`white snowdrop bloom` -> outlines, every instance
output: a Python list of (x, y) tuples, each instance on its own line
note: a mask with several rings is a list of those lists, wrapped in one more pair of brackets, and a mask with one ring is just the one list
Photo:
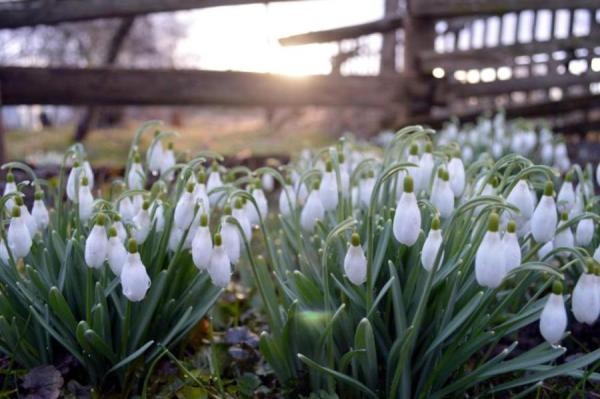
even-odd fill
[[(413, 143), (409, 148), (409, 154), (406, 162), (416, 165), (416, 166), (407, 168), (408, 174), (412, 177), (414, 189), (415, 192), (419, 194), (420, 190), (418, 186), (420, 182), (419, 171), (419, 166), (420, 160), (418, 154), (419, 148), (417, 144)], [(403, 179), (398, 183), (403, 187)]]
[(355, 184), (351, 189), (351, 201), (355, 208), (358, 208), (360, 205), (360, 193), (359, 189)]
[[(243, 201), (243, 206), (244, 212), (246, 215), (246, 217), (250, 223), (251, 227), (253, 225), (257, 225), (259, 222), (258, 212), (253, 204), (246, 198), (244, 198)], [(252, 187), (248, 187), (249, 192), (253, 191)]]
[[(160, 140), (155, 140), (150, 146), (147, 151), (146, 156), (146, 162), (150, 171), (151, 171), (154, 176), (158, 175), (161, 169), (161, 166), (164, 155), (164, 151), (162, 143)], [(156, 132), (155, 137), (158, 136), (158, 132)]]
[[(256, 184), (252, 191), (252, 195), (258, 207), (258, 209), (263, 220), (267, 217), (268, 213), (268, 203), (265, 195), (262, 189)], [(259, 218), (257, 213), (255, 223), (259, 223)], [(254, 210), (256, 213), (256, 210), (252, 204), (250, 204)]]
[(600, 263), (600, 245), (598, 245), (598, 246), (594, 252), (593, 257), (595, 261)]
[(293, 188), (291, 185), (291, 181), (288, 181), (282, 188), (279, 195), (279, 207), (280, 213), (284, 216), (289, 216), (291, 213), (294, 206), (294, 197), (295, 199)]
[(132, 222), (134, 225), (134, 236), (137, 243), (142, 244), (146, 239), (151, 230), (152, 224), (150, 216), (148, 212), (149, 206), (149, 202), (145, 201), (142, 206), (142, 208), (133, 219)]
[(136, 152), (133, 157), (133, 161), (128, 172), (127, 177), (127, 182), (129, 189), (141, 190), (144, 188), (145, 178), (145, 173), (141, 161), (139, 153)]
[(252, 237), (252, 229), (250, 221), (248, 219), (246, 212), (244, 208), (242, 198), (237, 198), (234, 203), (234, 208), (232, 212), (232, 216), (238, 221), (247, 240), (250, 241)]
[[(7, 174), (6, 181), (4, 189), (4, 196), (13, 193), (17, 191), (17, 187), (13, 173), (10, 170)], [(9, 211), (10, 212), (14, 206), (14, 198), (10, 198), (6, 201), (5, 205), (5, 209)]]
[(41, 191), (36, 191), (34, 199), (34, 203), (32, 208), (31, 215), (35, 221), (37, 225), (38, 230), (43, 230), (48, 226), (49, 222), (49, 214), (44, 202), (43, 197), (44, 193)]
[(531, 230), (534, 238), (537, 242), (544, 243), (553, 240), (555, 234), (557, 222), (557, 210), (553, 195), (553, 186), (552, 182), (548, 181), (545, 186), (544, 193), (533, 213), (531, 221)]
[(580, 190), (576, 189), (575, 192), (575, 199), (572, 207), (569, 213), (569, 218), (574, 218), (578, 216), (583, 213), (584, 209), (584, 199), (582, 194)]
[(517, 237), (522, 238), (526, 236), (531, 233), (531, 224), (530, 220), (525, 220), (522, 218), (517, 217), (515, 220), (517, 224)]
[(273, 175), (269, 173), (263, 173), (261, 177), (261, 184), (264, 191), (269, 192), (273, 191), (275, 184)]
[(194, 192), (194, 183), (188, 183), (185, 191), (181, 195), (179, 199), (175, 208), (174, 215), (174, 225), (178, 228), (184, 230), (188, 228), (192, 222), (194, 215), (195, 204), (193, 192)]
[[(431, 227), (423, 246), (421, 254), (421, 261), (422, 265), (427, 271), (431, 271), (433, 268), (440, 249), (443, 242), (442, 233), (440, 227), (440, 221), (436, 216), (432, 222)], [(440, 257), (439, 265), (441, 265), (443, 258), (443, 253)]]
[(360, 244), (360, 238), (357, 233), (353, 233), (351, 240), (351, 244), (344, 258), (344, 271), (348, 279), (355, 285), (361, 285), (366, 281), (367, 275), (367, 261), (363, 249)]
[(541, 313), (539, 325), (540, 333), (546, 341), (552, 345), (556, 345), (559, 344), (562, 337), (565, 333), (567, 325), (567, 316), (562, 293), (563, 291), (561, 282), (555, 281), (553, 285), (552, 292), (548, 297), (548, 299)]
[(507, 226), (507, 231), (503, 234), (502, 242), (504, 250), (505, 260), (505, 268), (506, 274), (521, 265), (522, 255), (520, 246), (517, 238), (516, 231), (516, 222), (511, 220)]
[(599, 186), (600, 186), (600, 163), (599, 163), (596, 169), (596, 181)]
[(563, 142), (561, 142), (557, 144), (555, 148), (554, 153), (555, 158), (568, 158), (568, 154), (566, 144)]
[[(168, 247), (170, 251), (175, 252), (179, 249), (181, 244), (181, 249), (186, 249), (188, 248), (187, 244), (187, 238), (190, 234), (189, 230), (187, 237), (186, 235), (186, 230), (180, 228), (176, 226), (173, 226), (169, 233)], [(182, 244), (182, 241), (185, 235), (186, 239)]]
[(597, 276), (593, 273), (595, 272), (594, 261), (590, 258), (588, 266), (588, 272), (581, 275), (576, 284), (573, 290), (571, 301), (572, 309), (573, 314), (578, 322), (593, 325), (600, 314), (600, 288), (598, 285)]
[(326, 170), (321, 181), (319, 189), (319, 193), (321, 201), (326, 211), (330, 211), (336, 209), (338, 202), (338, 197), (337, 178), (332, 165), (331, 161), (327, 161)]
[(82, 164), (83, 171), (85, 175), (88, 179), (90, 189), (93, 189), (94, 187), (95, 182), (95, 178), (93, 170), (90, 163), (87, 159), (88, 158), (84, 158), (84, 160)]
[(209, 264), (212, 250), (212, 238), (208, 226), (208, 218), (207, 214), (203, 213), (200, 220), (200, 226), (195, 232), (192, 242), (191, 249), (192, 247), (192, 258), (195, 265), (198, 269), (200, 271), (207, 269)]
[(162, 200), (157, 200), (155, 203), (153, 212), (152, 217), (152, 222), (155, 226), (156, 232), (161, 233), (164, 231), (165, 225), (164, 206)]
[(7, 243), (15, 260), (25, 257), (30, 251), (32, 244), (30, 233), (21, 215), (20, 207), (14, 206), (12, 212), (12, 219), (11, 217), (7, 235)]
[(24, 203), (23, 197), (19, 193), (19, 195), (15, 197), (15, 206), (20, 207), (21, 217), (27, 228), (29, 232), (31, 237), (33, 238), (37, 232), (38, 228), (37, 222), (30, 213), (27, 207)]
[(583, 247), (587, 246), (591, 243), (594, 233), (594, 223), (592, 219), (583, 219), (579, 221), (576, 229), (575, 240), (577, 245)]
[(210, 202), (206, 185), (206, 174), (202, 169), (197, 176), (197, 183), (194, 188), (193, 195), (194, 203), (200, 204), (200, 209), (208, 214), (210, 213)]
[(466, 163), (470, 163), (472, 161), (474, 154), (472, 147), (467, 145), (462, 147), (462, 158)]
[(130, 239), (128, 243), (128, 252), (125, 263), (122, 268), (120, 278), (123, 294), (130, 302), (138, 302), (144, 299), (151, 284), (151, 281), (139, 255), (136, 241), (134, 239)]
[(85, 221), (89, 220), (92, 214), (94, 205), (94, 200), (88, 185), (88, 181), (86, 176), (84, 176), (81, 181), (79, 187), (78, 204), (79, 216), (81, 221)]
[(161, 164), (160, 165), (160, 172), (162, 177), (167, 181), (172, 181), (174, 177), (174, 172), (171, 168), (176, 165), (176, 159), (173, 148), (173, 142), (169, 142), (167, 148), (164, 152)]
[(466, 184), (465, 172), (464, 165), (461, 159), (457, 156), (453, 156), (448, 164), (448, 171), (450, 179), (450, 186), (456, 198), (461, 197), (464, 191)]
[(209, 201), (211, 206), (216, 206), (219, 201), (224, 194), (223, 192), (212, 192), (213, 190), (221, 188), (224, 185), (219, 172), (219, 167), (218, 163), (214, 162), (211, 167), (211, 171), (209, 174), (206, 185), (209, 196)]
[(359, 188), (359, 199), (361, 204), (365, 207), (369, 207), (375, 183), (375, 179), (373, 170), (368, 170), (366, 178), (360, 180), (358, 190)]
[(539, 249), (537, 254), (539, 259), (541, 260), (545, 258), (554, 248), (554, 246), (553, 241), (548, 241)]
[(503, 242), (498, 231), (499, 229), (499, 218), (497, 214), (492, 213), (489, 219), (488, 231), (486, 232), (482, 241), (476, 253), (475, 268), (476, 279), (479, 285), (491, 288), (495, 288), (499, 287), (506, 274), (506, 259)]
[(121, 240), (124, 244), (127, 238), (127, 231), (123, 225), (121, 216), (119, 214), (115, 214), (113, 217), (113, 227), (115, 227), (118, 236), (120, 240)]
[(573, 208), (575, 201), (575, 192), (572, 181), (572, 173), (566, 173), (565, 179), (557, 196), (556, 202), (559, 212), (569, 212)]
[(541, 151), (541, 155), (542, 163), (546, 165), (550, 165), (552, 163), (554, 154), (554, 149), (551, 143), (544, 143), (542, 146)]
[(6, 243), (4, 238), (0, 238), (0, 259), (4, 264), (8, 264), (10, 257)]
[(304, 207), (301, 212), (300, 219), (301, 226), (304, 230), (309, 232), (313, 231), (315, 225), (317, 220), (323, 220), (324, 216), (325, 210), (321, 201), (318, 189), (318, 182), (315, 182)]
[(342, 195), (344, 198), (348, 198), (350, 195), (350, 179), (349, 164), (345, 162), (345, 157), (343, 153), (339, 153), (338, 156), (339, 171), (341, 187)]
[(419, 181), (418, 186), (420, 191), (415, 191), (416, 195), (421, 191), (430, 192), (430, 183), (433, 173), (434, 161), (432, 153), (432, 147), (431, 143), (427, 142), (424, 147), (424, 152), (421, 157), (419, 161), (419, 168), (418, 175)]
[(414, 190), (413, 179), (409, 174), (404, 181), (404, 191), (400, 199), (397, 203), (393, 223), (393, 230), (394, 236), (398, 242), (411, 247), (417, 240), (420, 234), (421, 222), (421, 216)]
[(515, 206), (519, 209), (520, 215), (515, 215), (511, 211), (512, 217), (516, 218), (521, 217), (527, 220), (530, 219), (534, 211), (534, 204), (529, 187), (526, 180), (520, 179), (517, 183), (513, 188), (509, 194), (507, 198), (507, 202)]
[[(568, 221), (568, 214), (564, 211), (561, 216), (561, 220), (557, 227), (557, 231), (554, 238), (553, 242), (554, 248), (558, 248), (562, 247), (567, 248), (572, 248), (575, 246), (574, 241), (574, 237), (570, 227), (567, 227), (559, 231)], [(568, 253), (562, 253), (565, 255)]]
[(102, 214), (98, 214), (96, 218), (96, 222), (89, 234), (86, 240), (85, 247), (85, 261), (88, 267), (99, 269), (102, 266), (107, 257), (108, 243), (105, 226), (105, 216)]
[(107, 258), (109, 266), (112, 271), (116, 276), (120, 276), (123, 267), (126, 261), (127, 255), (127, 251), (121, 238), (119, 237), (118, 232), (114, 225), (109, 229), (109, 237), (107, 247)]
[(228, 256), (231, 263), (235, 265), (238, 261), (240, 257), (241, 248), (242, 244), (241, 239), (238, 228), (234, 224), (229, 222), (228, 219), (232, 212), (231, 208), (227, 205), (226, 207), (223, 220), (221, 226), (221, 234), (223, 245), (226, 251)]
[(214, 245), (212, 250), (208, 267), (208, 272), (214, 285), (218, 287), (225, 288), (228, 284), (231, 278), (231, 264), (226, 251), (222, 244), (222, 239), (220, 234), (215, 234)]
[(78, 161), (75, 161), (70, 171), (69, 175), (67, 179), (66, 188), (66, 192), (67, 196), (70, 200), (74, 202), (77, 200), (76, 195), (77, 197), (76, 185), (77, 181), (81, 181), (85, 174), (83, 170)]
[(120, 200), (118, 204), (118, 211), (125, 222), (131, 222), (136, 213), (135, 212), (134, 206), (132, 201), (130, 197), (125, 197)]
[(432, 203), (438, 210), (442, 218), (446, 218), (450, 217), (454, 209), (454, 194), (450, 186), (448, 172), (443, 168), (439, 168), (431, 191), (431, 195), (430, 199)]

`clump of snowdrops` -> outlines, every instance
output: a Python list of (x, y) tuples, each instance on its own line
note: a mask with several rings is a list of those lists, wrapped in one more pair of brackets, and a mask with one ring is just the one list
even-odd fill
[[(599, 380), (600, 376), (585, 367), (600, 359), (600, 348), (565, 363), (561, 343), (567, 336), (570, 322), (595, 323), (600, 312), (600, 251), (596, 231), (598, 206), (590, 177), (575, 165), (563, 180), (555, 168), (535, 164), (520, 154), (510, 154), (497, 159), (485, 151), (470, 163), (463, 161), (463, 149), (455, 142), (433, 147), (434, 132), (417, 126), (399, 130), (383, 149), (359, 148), (343, 139), (339, 145), (303, 155), (298, 162), (287, 166), (287, 180), (279, 197), (280, 224), (269, 231), (275, 248), (271, 256), (274, 278), (263, 278), (260, 287), (273, 331), (261, 336), (261, 350), (284, 385), (338, 393), (342, 397), (423, 397), (440, 398), (471, 393), (489, 395), (504, 392), (528, 392), (550, 377), (561, 376)], [(518, 339), (520, 330), (532, 323), (539, 324), (540, 342), (534, 349), (521, 348)]]

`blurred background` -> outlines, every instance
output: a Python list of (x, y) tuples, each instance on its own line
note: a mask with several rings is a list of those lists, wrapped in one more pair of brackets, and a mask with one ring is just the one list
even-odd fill
[(453, 117), (466, 124), (482, 115), (504, 109), (508, 117), (544, 118), (556, 131), (565, 133), (571, 142), (596, 142), (600, 99), (600, 1), (582, 0), (302, 0), (275, 0), (267, 3), (251, 0), (0, 0), (0, 159), (23, 159), (36, 164), (60, 162), (64, 150), (74, 141), (83, 141), (94, 163), (121, 165), (136, 127), (145, 120), (162, 119), (166, 128), (181, 132), (177, 150), (188, 151), (209, 148), (240, 158), (288, 154), (306, 146), (322, 145), (347, 132), (366, 137), (414, 122), (438, 127)]

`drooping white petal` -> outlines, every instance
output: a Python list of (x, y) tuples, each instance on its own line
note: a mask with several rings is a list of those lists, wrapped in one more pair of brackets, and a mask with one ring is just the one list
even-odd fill
[(502, 238), (505, 257), (505, 269), (506, 273), (507, 273), (521, 265), (522, 256), (521, 249), (517, 237), (515, 233), (506, 232)]
[(21, 214), (21, 216), (27, 227), (30, 233), (30, 237), (34, 237), (38, 230), (38, 226), (36, 221), (35, 219), (30, 213), (25, 204), (24, 204), (20, 206)]
[[(424, 152), (419, 162), (419, 170), (418, 175), (419, 183), (415, 186), (418, 186), (419, 190), (429, 192), (431, 178), (432, 176), (434, 164), (432, 153), (428, 152)], [(415, 192), (420, 193), (416, 189)]]
[(32, 244), (30, 233), (22, 217), (19, 216), (11, 218), (7, 234), (7, 243), (15, 259), (23, 258), (29, 254)]
[(520, 215), (512, 214), (512, 217), (516, 219), (519, 216), (528, 220), (532, 215), (534, 211), (534, 204), (528, 184), (525, 180), (520, 180), (514, 187), (509, 194), (507, 198), (507, 202), (517, 207), (520, 211)]
[(477, 251), (476, 255), (475, 270), (477, 282), (481, 285), (490, 288), (495, 288), (499, 287), (506, 274), (506, 261), (503, 244), (498, 231), (487, 231)]
[(593, 274), (583, 273), (578, 280), (578, 281), (573, 290), (572, 297), (572, 311), (577, 321), (590, 325), (594, 324), (600, 314), (600, 291), (596, 279), (598, 278)]
[(127, 181), (129, 189), (136, 190), (143, 190), (144, 186), (145, 175), (143, 167), (140, 163), (136, 162), (132, 163), (127, 177)]
[(252, 229), (250, 221), (249, 221), (245, 211), (243, 208), (234, 208), (232, 212), (232, 216), (238, 221), (247, 240), (250, 241), (252, 237)]
[(95, 224), (86, 240), (85, 247), (85, 260), (88, 267), (95, 268), (100, 268), (103, 264), (107, 256), (108, 244), (108, 240), (105, 228), (103, 225)]
[(362, 284), (366, 281), (367, 269), (367, 261), (362, 248), (360, 245), (355, 246), (351, 244), (344, 258), (344, 269), (345, 273), (348, 278), (353, 284), (358, 285)]
[(139, 253), (136, 252), (127, 254), (126, 261), (122, 269), (120, 277), (123, 295), (128, 298), (129, 301), (138, 302), (144, 299), (151, 283), (150, 277), (148, 275), (146, 269), (141, 260)]
[(195, 265), (200, 271), (204, 270), (208, 268), (212, 250), (212, 238), (208, 227), (200, 226), (196, 231), (192, 243), (192, 255), (193, 261)]
[(76, 164), (71, 168), (69, 175), (67, 179), (66, 190), (67, 197), (72, 201), (76, 201), (76, 194), (77, 196), (76, 187), (76, 182), (81, 180), (81, 178), (85, 175), (81, 167)]
[(397, 241), (408, 246), (412, 246), (417, 240), (420, 234), (421, 220), (421, 215), (414, 192), (404, 192), (397, 204), (393, 222), (393, 229), (394, 235)]
[(575, 203), (575, 193), (573, 185), (570, 181), (564, 181), (559, 192), (557, 196), (557, 200), (556, 201), (559, 212), (569, 212), (573, 207)]
[(210, 192), (216, 189), (223, 187), (223, 183), (219, 171), (211, 171), (208, 177), (207, 184), (206, 183), (207, 191), (209, 194), (209, 201), (211, 206), (216, 206), (220, 199), (225, 193), (219, 192)]
[(554, 246), (553, 241), (549, 241), (543, 245), (538, 251), (537, 255), (540, 260), (544, 259), (554, 248)]
[(142, 244), (146, 239), (149, 233), (152, 226), (152, 222), (151, 221), (150, 216), (146, 210), (142, 209), (137, 214), (132, 221), (134, 225), (134, 236), (138, 244)]
[(543, 195), (532, 216), (531, 223), (531, 228), (534, 239), (540, 243), (545, 243), (552, 240), (555, 234), (557, 222), (557, 211), (554, 199), (550, 196)]
[(466, 183), (465, 172), (463, 163), (461, 159), (457, 157), (453, 157), (448, 164), (448, 170), (450, 178), (450, 185), (455, 197), (459, 198), (463, 194), (465, 187)]
[(44, 202), (42, 199), (35, 200), (33, 205), (31, 214), (35, 221), (39, 230), (43, 230), (48, 226), (49, 222), (49, 214)]
[(7, 265), (9, 261), (10, 257), (9, 255), (8, 248), (4, 239), (0, 237), (0, 261)]
[(85, 221), (89, 220), (92, 214), (93, 210), (93, 204), (94, 200), (90, 190), (89, 186), (85, 185), (80, 185), (79, 188), (78, 208), (81, 221)]
[(375, 180), (374, 176), (359, 180), (359, 196), (361, 204), (365, 207), (368, 207), (370, 204), (371, 196), (374, 188)]
[(136, 213), (135, 212), (134, 206), (132, 201), (130, 197), (126, 197), (122, 199), (121, 199), (118, 205), (118, 210), (123, 220), (128, 222), (132, 220)]
[(240, 257), (241, 245), (239, 231), (235, 225), (224, 221), (222, 224), (221, 232), (222, 240), (222, 245), (225, 249), (229, 258), (230, 262), (235, 265), (238, 261)]
[(332, 172), (325, 172), (321, 181), (319, 188), (319, 192), (320, 198), (324, 208), (329, 211), (333, 210), (337, 207), (338, 199), (338, 193), (336, 177), (335, 172), (331, 171)]
[(262, 188), (267, 192), (271, 192), (274, 188), (274, 176), (269, 173), (265, 173), (261, 176), (261, 180)]
[(574, 241), (574, 237), (570, 227), (565, 228), (561, 231), (558, 231), (567, 221), (561, 221), (557, 228), (557, 232), (555, 235), (553, 242), (555, 248), (565, 247), (566, 248), (572, 248), (575, 246)]
[(174, 176), (173, 170), (169, 170), (176, 164), (176, 160), (174, 152), (172, 149), (167, 149), (164, 153), (160, 167), (160, 172), (162, 177), (163, 175), (166, 181), (172, 181)]
[(215, 246), (212, 251), (209, 263), (208, 270), (211, 280), (215, 286), (225, 288), (228, 284), (231, 278), (231, 264), (226, 251), (222, 245), (220, 246)]
[(301, 213), (301, 217), (300, 219), (302, 228), (307, 232), (313, 231), (317, 219), (323, 220), (325, 210), (322, 204), (319, 194), (318, 190), (312, 190)]
[(563, 296), (551, 293), (541, 313), (539, 325), (540, 333), (546, 341), (552, 345), (557, 345), (560, 341), (566, 330), (567, 324), (567, 316)]
[(162, 144), (160, 140), (158, 140), (152, 144), (154, 144), (149, 147), (147, 153), (147, 163), (148, 167), (153, 174), (157, 175), (160, 170), (164, 153), (164, 149)]
[(190, 226), (194, 217), (195, 204), (193, 194), (187, 191), (184, 191), (179, 199), (175, 208), (174, 217), (174, 224), (177, 228), (185, 230)]
[(281, 189), (279, 197), (279, 210), (283, 216), (288, 216), (291, 214), (291, 210), (294, 205), (294, 192), (291, 186), (286, 185)]
[(122, 241), (118, 236), (114, 236), (109, 238), (107, 248), (107, 257), (108, 263), (112, 271), (116, 276), (120, 276), (125, 263), (127, 258), (127, 252), (125, 247)]
[(432, 203), (438, 210), (442, 218), (448, 218), (452, 213), (454, 209), (454, 194), (450, 186), (449, 181), (446, 181), (440, 178), (436, 177), (431, 192), (431, 196), (430, 198)]
[[(427, 271), (431, 271), (435, 265), (435, 261), (437, 257), (441, 247), (443, 241), (441, 231), (440, 229), (435, 229), (431, 228), (429, 232), (423, 246), (421, 254), (421, 261), (422, 265)], [(440, 257), (440, 265), (443, 260), (443, 253)]]
[[(261, 188), (256, 188), (252, 190), (252, 195), (256, 203), (257, 203), (258, 209), (263, 220), (265, 219), (268, 214), (268, 203), (265, 194)], [(255, 223), (259, 223), (258, 214), (257, 213)], [(254, 210), (255, 213), (257, 209), (254, 209), (254, 206), (251, 206)]]
[(85, 160), (83, 163), (83, 170), (85, 174), (85, 175), (88, 179), (88, 185), (91, 191), (94, 187), (95, 182), (95, 178), (93, 170), (89, 161)]
[[(15, 182), (13, 181), (7, 181), (4, 188), (4, 193), (3, 195), (5, 196), (9, 194), (17, 192), (17, 186)], [(14, 206), (15, 202), (14, 203), (14, 198), (9, 198), (5, 204), (5, 209), (9, 212), (11, 211)]]

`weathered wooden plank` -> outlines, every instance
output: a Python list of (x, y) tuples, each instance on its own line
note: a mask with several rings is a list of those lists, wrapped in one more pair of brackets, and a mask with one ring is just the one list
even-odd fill
[(223, 6), (252, 4), (257, 3), (299, 1), (297, 0), (84, 0), (64, 0), (58, 1), (40, 0), (32, 1), (13, 1), (5, 3), (0, 2), (0, 29), (40, 25), (51, 25), (65, 22), (82, 21), (103, 18), (118, 18), (134, 16), (152, 13), (196, 9)]
[(375, 33), (384, 33), (396, 30), (402, 27), (403, 17), (400, 15), (395, 15), (374, 21), (355, 25), (318, 31), (309, 32), (285, 37), (279, 39), (279, 43), (284, 46), (291, 46), (318, 43), (332, 42), (354, 38)]
[(297, 78), (269, 74), (188, 70), (155, 70), (107, 68), (80, 69), (76, 68), (44, 68), (0, 67), (1, 100), (5, 104), (54, 104), (77, 105), (221, 105), (244, 106), (311, 105), (342, 106), (379, 106), (402, 100), (401, 85), (397, 79), (391, 81), (376, 77), (344, 77), (316, 76)]

